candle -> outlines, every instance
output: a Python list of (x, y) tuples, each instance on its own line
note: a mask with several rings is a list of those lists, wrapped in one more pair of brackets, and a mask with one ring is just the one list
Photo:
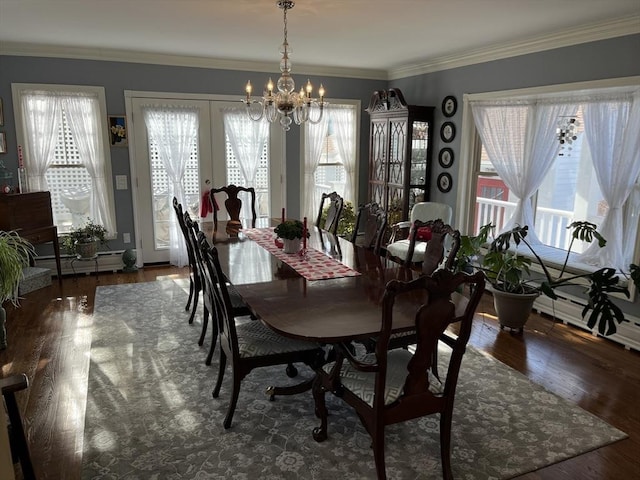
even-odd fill
[(283, 206), (282, 211), (282, 223), (286, 222), (285, 221), (285, 209)]
[(303, 222), (303, 250), (306, 250), (307, 246), (307, 217), (304, 217)]

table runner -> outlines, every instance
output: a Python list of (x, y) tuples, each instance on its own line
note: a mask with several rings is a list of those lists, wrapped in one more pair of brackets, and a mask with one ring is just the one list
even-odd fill
[(274, 242), (276, 236), (272, 228), (243, 229), (244, 234), (250, 239), (258, 244), (280, 260), (288, 265), (307, 280), (315, 280), (357, 276), (362, 274), (358, 272), (318, 250), (312, 248), (308, 248), (306, 258), (296, 254), (285, 254), (282, 249), (276, 246)]

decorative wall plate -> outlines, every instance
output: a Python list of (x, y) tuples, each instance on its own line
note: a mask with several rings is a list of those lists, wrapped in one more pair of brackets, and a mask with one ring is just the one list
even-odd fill
[(444, 193), (448, 192), (452, 189), (453, 183), (452, 178), (450, 174), (446, 172), (439, 174), (437, 181), (437, 185), (440, 191)]
[(455, 137), (456, 131), (455, 125), (449, 121), (443, 123), (440, 130), (440, 136), (442, 141), (446, 143), (450, 143)]
[(438, 160), (441, 167), (446, 168), (450, 168), (454, 161), (454, 154), (452, 149), (447, 147), (440, 150), (438, 157)]
[(456, 113), (457, 109), (457, 99), (453, 96), (447, 96), (443, 99), (442, 106), (442, 111), (445, 117), (452, 117)]

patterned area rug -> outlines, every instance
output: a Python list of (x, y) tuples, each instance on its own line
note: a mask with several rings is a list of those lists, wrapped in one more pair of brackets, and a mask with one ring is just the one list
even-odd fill
[[(206, 349), (197, 347), (200, 325), (187, 323), (185, 284), (167, 280), (148, 283), (97, 287), (84, 444), (83, 479), (366, 479), (376, 478), (370, 440), (354, 412), (328, 394), (327, 405), (330, 410), (328, 440), (319, 444), (312, 439), (311, 430), (317, 425), (311, 393), (277, 399), (271, 403), (263, 392), (267, 385), (290, 382), (282, 367), (254, 371), (244, 380), (232, 427), (225, 431), (222, 424), (230, 396), (230, 374), (228, 370), (219, 399), (213, 399), (211, 395), (217, 373), (217, 362), (208, 368), (204, 363)], [(453, 421), (452, 462), (455, 479), (505, 479), (546, 466), (624, 438), (625, 434), (587, 412), (542, 389), (514, 370), (471, 348), (463, 359)], [(441, 479), (437, 415), (386, 428), (387, 475), (391, 479)], [(302, 366), (300, 378), (312, 374)]]

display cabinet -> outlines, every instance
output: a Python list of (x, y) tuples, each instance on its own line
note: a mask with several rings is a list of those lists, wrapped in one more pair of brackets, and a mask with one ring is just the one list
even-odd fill
[(429, 188), (431, 177), (433, 125), (434, 107), (407, 105), (399, 88), (376, 92), (372, 95), (367, 111), (370, 117), (369, 201), (378, 203), (387, 212), (389, 224), (408, 219), (410, 209), (415, 203), (429, 200), (430, 194)]

